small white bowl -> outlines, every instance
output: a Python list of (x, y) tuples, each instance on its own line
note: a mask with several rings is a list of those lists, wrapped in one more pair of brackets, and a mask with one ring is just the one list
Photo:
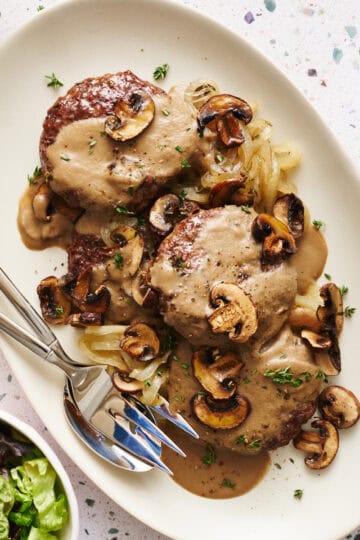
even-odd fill
[(59, 540), (78, 540), (79, 536), (79, 513), (77, 501), (74, 491), (69, 478), (64, 468), (56, 455), (47, 442), (30, 426), (7, 412), (0, 410), (0, 422), (6, 423), (14, 428), (35, 444), (47, 458), (55, 470), (62, 485), (68, 501), (69, 511), (69, 521), (59, 536)]

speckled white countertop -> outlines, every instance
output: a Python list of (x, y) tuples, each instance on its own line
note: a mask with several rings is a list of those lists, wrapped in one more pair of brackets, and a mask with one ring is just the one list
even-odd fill
[[(319, 1), (289, 0), (179, 0), (206, 13), (244, 37), (280, 67), (313, 104), (336, 134), (338, 139), (353, 160), (360, 164), (360, 17), (359, 0), (323, 0)], [(5, 360), (0, 353), (0, 407), (22, 418), (42, 433), (57, 453), (69, 473), (79, 501), (81, 525), (80, 539), (107, 540), (118, 540), (128, 538), (153, 540), (164, 538), (130, 516), (94, 486), (52, 439), (31, 407)], [(55, 4), (57, 0), (0, 0), (0, 41), (4, 39), (29, 18), (39, 16), (39, 11)], [(360, 540), (360, 532), (352, 537)]]

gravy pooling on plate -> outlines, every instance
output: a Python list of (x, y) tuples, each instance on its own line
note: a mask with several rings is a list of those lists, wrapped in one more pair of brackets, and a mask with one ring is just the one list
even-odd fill
[[(161, 402), (162, 395), (167, 396), (173, 409), (182, 413), (200, 435), (201, 442), (188, 441), (171, 427), (169, 433), (190, 455), (184, 460), (164, 449), (163, 458), (175, 472), (175, 480), (194, 493), (215, 498), (241, 495), (257, 484), (269, 467), (269, 451), (295, 440), (295, 446), (308, 453), (307, 466), (321, 469), (330, 463), (338, 451), (328, 426), (344, 427), (346, 423), (335, 420), (360, 409), (355, 396), (326, 387), (335, 396), (328, 408), (321, 407), (323, 419), (312, 424), (316, 431), (303, 430), (302, 425), (313, 416), (319, 399), (324, 403), (324, 382), (341, 371), (338, 338), (342, 328), (343, 312), (341, 293), (334, 283), (318, 285), (327, 257), (327, 243), (285, 175), (299, 162), (299, 152), (289, 145), (272, 145), (270, 124), (257, 116), (251, 106), (241, 98), (220, 92), (215, 83), (204, 80), (172, 88), (168, 93), (128, 72), (88, 79), (74, 86), (49, 109), (40, 142), (42, 175), (38, 175), (19, 202), (18, 223), (23, 241), (32, 250), (58, 245), (68, 250), (69, 266), (66, 276), (42, 279), (38, 291), (43, 315), (48, 322), (85, 328), (79, 345), (92, 361), (107, 364), (125, 391), (134, 391), (145, 404)], [(204, 452), (213, 457), (204, 464)]]

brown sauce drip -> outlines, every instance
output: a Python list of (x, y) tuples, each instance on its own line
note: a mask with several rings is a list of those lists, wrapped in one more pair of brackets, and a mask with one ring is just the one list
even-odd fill
[(215, 462), (207, 466), (203, 461), (206, 450), (206, 444), (195, 440), (184, 434), (177, 428), (168, 424), (165, 429), (167, 434), (179, 445), (186, 454), (186, 458), (181, 457), (173, 451), (164, 446), (162, 453), (162, 459), (173, 472), (173, 480), (187, 490), (199, 496), (216, 499), (231, 498), (245, 494), (256, 486), (262, 480), (269, 468), (271, 462), (269, 454), (265, 452), (254, 456), (243, 456), (229, 450), (221, 449), (215, 449)]

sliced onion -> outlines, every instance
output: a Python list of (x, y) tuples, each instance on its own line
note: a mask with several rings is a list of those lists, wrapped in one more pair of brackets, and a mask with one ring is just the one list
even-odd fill
[(279, 165), (280, 169), (286, 171), (295, 167), (298, 166), (301, 160), (301, 151), (293, 145), (289, 144), (279, 144), (277, 145), (273, 145), (273, 150), (277, 158)]
[(160, 389), (162, 385), (166, 382), (168, 377), (168, 373), (165, 368), (161, 370), (162, 372), (161, 377), (156, 374), (148, 381), (152, 384), (144, 386), (140, 400), (145, 404), (149, 405), (154, 403), (158, 395)]
[(135, 369), (130, 373), (130, 377), (139, 380), (144, 381), (149, 379), (153, 376), (155, 372), (162, 363), (166, 362), (171, 352), (167, 352), (166, 354), (156, 359), (151, 362), (143, 369)]
[(197, 79), (189, 84), (185, 90), (184, 96), (186, 101), (193, 106), (197, 110), (213, 96), (220, 93), (219, 87), (216, 82), (206, 79)]
[(123, 337), (123, 336), (125, 332), (128, 327), (128, 325), (105, 325), (101, 326), (90, 326), (86, 327), (85, 332), (86, 335), (90, 335), (99, 336), (111, 334), (115, 334), (120, 337), (119, 338)]

